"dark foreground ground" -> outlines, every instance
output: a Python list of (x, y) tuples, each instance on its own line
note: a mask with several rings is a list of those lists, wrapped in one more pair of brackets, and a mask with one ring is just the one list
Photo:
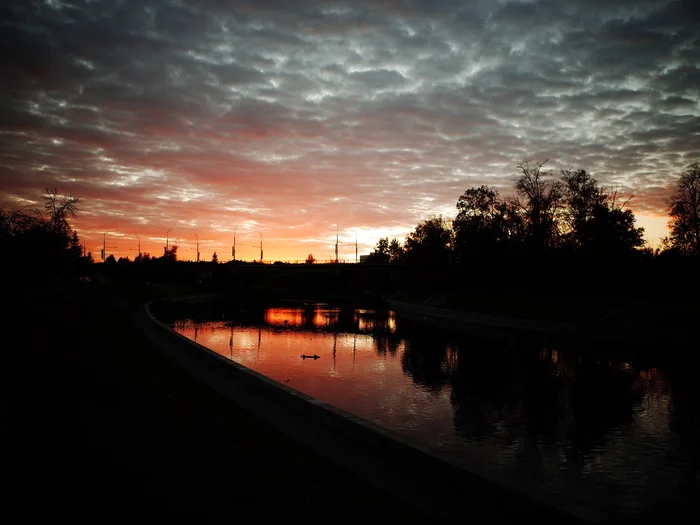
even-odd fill
[(9, 522), (76, 523), (140, 522), (144, 521), (198, 523), (243, 522), (280, 520), (307, 523), (436, 523), (434, 518), (406, 507), (402, 502), (322, 458), (264, 424), (163, 357), (132, 324), (130, 315), (139, 301), (156, 292), (91, 284), (79, 288), (52, 285), (50, 290), (7, 293), (5, 302), (2, 380), (5, 388), (3, 421), (5, 440), (4, 460), (6, 516), (14, 516)]

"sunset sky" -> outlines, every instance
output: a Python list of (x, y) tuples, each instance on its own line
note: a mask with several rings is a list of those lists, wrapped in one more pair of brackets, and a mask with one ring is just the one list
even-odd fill
[(10, 0), (0, 11), (0, 206), (11, 209), (39, 201), (46, 186), (81, 197), (79, 217), (71, 222), (96, 256), (107, 233), (107, 253), (134, 258), (140, 235), (142, 251), (161, 256), (168, 228), (182, 259), (195, 259), (195, 233), (199, 236), (201, 258), (229, 260), (235, 227), (238, 259), (257, 260), (261, 232), (266, 260), (333, 259), (337, 225), (340, 233), (340, 257), (354, 260), (356, 237), (360, 254), (369, 252), (380, 236), (403, 238), (421, 220), (435, 214), (454, 218), (456, 200), (469, 187), (487, 184), (509, 193), (518, 161), (548, 159), (551, 169), (582, 168), (626, 197), (653, 245), (666, 233), (666, 200), (681, 169), (700, 158), (700, 1), (629, 0), (473, 1), (451, 0), (304, 1), (296, 0), (182, 0), (178, 1)]

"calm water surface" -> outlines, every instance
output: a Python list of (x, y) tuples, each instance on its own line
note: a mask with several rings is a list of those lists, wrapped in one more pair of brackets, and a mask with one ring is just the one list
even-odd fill
[[(603, 359), (584, 351), (513, 345), (417, 327), (387, 311), (340, 309), (323, 305), (230, 312), (213, 309), (210, 304), (208, 312), (175, 322), (175, 330), (228, 358), (284, 384), (432, 447), (449, 456), (455, 463), (487, 469), (495, 475), (513, 480), (561, 503), (590, 507), (611, 516), (621, 514), (640, 516), (671, 507), (700, 519), (700, 513), (692, 503), (700, 494), (700, 398), (695, 387), (696, 369), (688, 365), (665, 366), (662, 362), (633, 363)], [(303, 359), (301, 355), (318, 355), (319, 359)]]

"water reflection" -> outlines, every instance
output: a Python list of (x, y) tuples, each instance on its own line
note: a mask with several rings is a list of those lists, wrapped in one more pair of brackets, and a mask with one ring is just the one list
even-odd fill
[[(481, 466), (568, 503), (590, 506), (612, 516), (620, 514), (639, 516), (671, 502), (700, 518), (689, 502), (700, 494), (699, 396), (695, 387), (696, 366), (602, 359), (589, 353), (562, 348), (505, 345), (500, 342), (451, 335), (397, 320), (391, 312), (334, 308), (323, 305), (305, 305), (299, 308), (270, 308), (259, 311), (208, 312), (216, 321), (178, 320), (176, 330), (223, 355), (285, 384), (436, 448), (460, 464)], [(300, 359), (301, 354), (321, 356), (317, 361)]]

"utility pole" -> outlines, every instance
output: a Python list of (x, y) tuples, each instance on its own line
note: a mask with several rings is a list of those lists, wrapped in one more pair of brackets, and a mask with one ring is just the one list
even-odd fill
[(258, 232), (260, 236), (260, 259), (261, 265), (263, 262), (263, 237), (261, 232)]
[(234, 230), (233, 242), (232, 251), (232, 259), (235, 263), (236, 257), (235, 251), (236, 249), (236, 243), (235, 228)]
[(197, 234), (193, 232), (197, 240), (196, 245), (196, 262), (199, 262), (200, 260), (199, 244), (198, 240), (198, 236)]
[(105, 259), (106, 251), (106, 234), (107, 233), (103, 234), (103, 246), (101, 252), (101, 259), (104, 263)]
[(169, 233), (172, 229), (173, 228), (169, 229), (168, 229), (166, 233), (166, 245), (164, 249), (164, 256), (166, 256), (167, 258), (168, 253), (167, 255), (169, 244)]
[(358, 261), (358, 248), (357, 237), (356, 240), (356, 253), (355, 262), (357, 265)]
[(336, 239), (335, 250), (335, 259), (336, 265), (338, 262), (338, 254), (339, 234), (339, 225), (337, 225)]
[(139, 260), (140, 262), (142, 258), (141, 255), (141, 249), (140, 240), (140, 236), (137, 235), (138, 243), (138, 252)]

